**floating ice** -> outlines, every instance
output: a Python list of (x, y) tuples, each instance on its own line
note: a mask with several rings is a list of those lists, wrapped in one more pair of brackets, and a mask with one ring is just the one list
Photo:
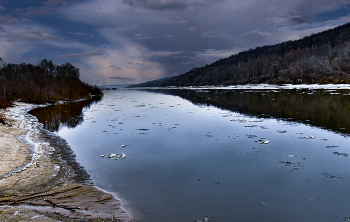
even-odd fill
[(299, 137), (299, 139), (315, 139), (315, 137), (311, 135), (312, 136)]
[(310, 201), (314, 201), (314, 200), (318, 201), (322, 198), (318, 197), (314, 198), (315, 197), (311, 197), (310, 200)]
[(328, 173), (321, 173), (326, 177), (332, 179), (343, 179), (341, 177), (335, 176)]
[(263, 120), (249, 120), (249, 122), (263, 122)]
[(213, 181), (213, 182), (210, 183), (212, 184), (216, 184), (217, 185), (222, 183), (220, 182)]
[(121, 154), (117, 154), (111, 153), (113, 154), (109, 154), (106, 158), (117, 160), (124, 159), (126, 156), (127, 155), (123, 153)]
[(256, 135), (246, 134), (247, 138), (253, 138), (258, 137)]
[(333, 154), (338, 155), (342, 157), (348, 157), (348, 154), (346, 153), (333, 152)]
[(248, 121), (244, 119), (231, 119), (230, 121), (244, 123)]
[(267, 204), (263, 201), (257, 198), (255, 198), (259, 205), (265, 205)]
[(350, 222), (350, 217), (342, 217), (343, 222)]
[(336, 148), (340, 146), (338, 146), (326, 146), (326, 148)]
[(303, 164), (300, 162), (295, 163), (287, 161), (277, 161), (280, 163), (285, 165), (283, 166), (290, 167), (291, 167), (290, 172), (293, 172), (300, 169), (301, 168), (303, 168)]
[(285, 130), (277, 130), (278, 133), (287, 133), (287, 131)]
[(260, 139), (259, 141), (258, 139), (259, 144), (267, 144), (271, 143), (267, 140)]
[(243, 127), (248, 127), (253, 128), (258, 127), (258, 125), (248, 125)]
[[(203, 219), (201, 218), (193, 220), (193, 222), (209, 222), (212, 220), (208, 217), (206, 215)], [(211, 218), (213, 218), (212, 216)]]
[(297, 156), (294, 155), (288, 154), (287, 154), (287, 156), (292, 158)]
[(307, 136), (303, 138), (307, 139), (314, 139), (316, 137), (312, 136)]

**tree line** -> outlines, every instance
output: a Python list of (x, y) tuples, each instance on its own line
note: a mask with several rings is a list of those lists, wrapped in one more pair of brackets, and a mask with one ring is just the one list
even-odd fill
[(14, 100), (19, 100), (24, 102), (41, 104), (44, 103), (51, 103), (63, 100), (73, 100), (86, 97), (90, 95), (102, 95), (102, 91), (97, 86), (93, 86), (79, 80), (80, 74), (79, 69), (69, 63), (65, 63), (61, 65), (57, 65), (50, 61), (44, 59), (36, 65), (21, 63), (23, 64), (16, 64), (6, 63), (0, 58), (0, 108), (5, 108), (10, 106)]

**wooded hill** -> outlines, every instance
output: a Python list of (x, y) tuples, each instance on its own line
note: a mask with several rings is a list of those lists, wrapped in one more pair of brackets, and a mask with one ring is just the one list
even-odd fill
[(102, 95), (101, 91), (98, 87), (90, 85), (81, 81), (79, 78), (80, 74), (79, 69), (69, 63), (65, 63), (61, 65), (57, 65), (52, 62), (45, 59), (41, 61), (38, 65), (26, 64), (25, 63), (17, 64), (6, 63), (0, 58), (0, 109), (5, 108), (10, 106), (14, 100), (18, 100), (31, 103), (47, 103), (65, 100), (74, 100), (86, 97), (92, 95)]
[(165, 79), (152, 81), (131, 86), (132, 87), (171, 86), (189, 86), (212, 85), (226, 85), (255, 83), (265, 83), (281, 84), (285, 83), (300, 84), (320, 83), (318, 84), (335, 83), (350, 83), (350, 22), (341, 26), (293, 41), (289, 41), (274, 45), (268, 45), (247, 50), (202, 67), (195, 67), (186, 73), (173, 77)]

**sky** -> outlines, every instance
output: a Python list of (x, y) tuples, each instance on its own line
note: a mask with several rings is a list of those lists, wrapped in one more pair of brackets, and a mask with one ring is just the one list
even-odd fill
[(6, 63), (26, 63), (37, 64), (43, 59), (52, 60), (56, 65), (68, 62), (80, 69), (80, 77), (83, 81), (97, 85), (138, 83), (182, 74), (194, 67), (203, 66), (244, 50), (266, 45), (271, 45), (290, 40), (294, 40), (350, 22), (350, 0), (160, 0), (0, 0), (0, 56)]

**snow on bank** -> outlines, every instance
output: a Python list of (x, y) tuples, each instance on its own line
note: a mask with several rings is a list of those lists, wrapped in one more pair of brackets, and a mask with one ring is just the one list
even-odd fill
[(251, 89), (264, 90), (264, 89), (268, 90), (289, 89), (304, 89), (315, 90), (320, 89), (331, 90), (346, 89), (350, 89), (350, 84), (326, 84), (322, 85), (316, 84), (302, 84), (298, 85), (288, 84), (279, 85), (269, 84), (251, 84), (247, 85), (241, 85), (221, 86), (209, 86), (189, 87), (177, 87), (175, 88), (192, 89), (225, 89), (229, 90), (234, 89), (243, 89), (243, 90), (247, 89)]
[[(27, 113), (30, 110), (41, 106), (37, 105), (34, 105), (22, 103), (15, 103), (15, 107), (8, 108), (10, 118), (21, 121), (18, 128), (28, 130), (28, 132), (18, 137), (19, 141), (30, 145), (29, 152), (29, 157), (31, 157), (30, 161), (25, 162), (15, 169), (0, 176), (0, 179), (8, 177), (20, 172), (26, 169), (32, 165), (36, 159), (39, 153), (38, 147), (41, 143), (34, 141), (38, 134), (41, 125), (38, 121), (37, 118)], [(22, 154), (17, 154), (20, 155)]]
[(198, 90), (196, 89), (207, 90), (212, 89), (233, 90), (267, 90), (291, 89), (303, 89), (316, 90), (318, 89), (331, 90), (350, 89), (350, 84), (301, 84), (297, 85), (289, 84), (278, 85), (272, 84), (248, 84), (246, 85), (241, 85), (219, 86), (197, 86), (175, 87), (148, 87), (132, 88), (135, 89), (191, 89)]

